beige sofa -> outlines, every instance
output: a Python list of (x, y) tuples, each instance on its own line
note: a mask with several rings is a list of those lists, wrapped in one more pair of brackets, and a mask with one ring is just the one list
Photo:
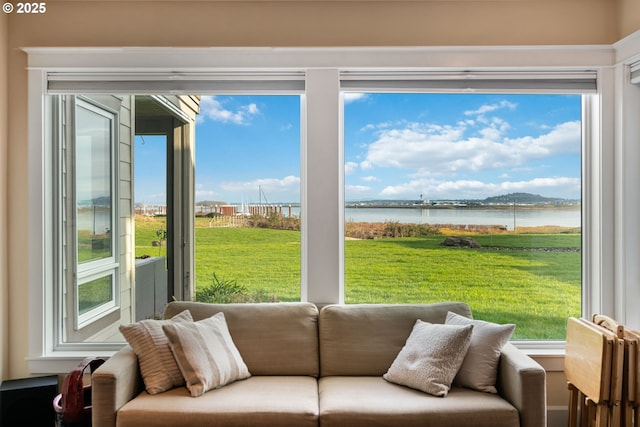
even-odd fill
[(496, 395), (454, 386), (446, 397), (438, 397), (386, 381), (383, 377), (405, 343), (417, 318), (432, 323), (444, 323), (448, 310), (471, 318), (470, 308), (465, 303), (446, 303), (415, 305), (327, 305), (320, 310), (311, 303), (240, 304), (218, 305), (188, 302), (171, 302), (163, 313), (166, 320), (188, 308), (196, 321), (223, 311), (231, 335), (252, 376), (192, 398), (185, 387), (178, 387), (153, 396), (144, 391), (136, 355), (128, 346), (106, 361), (93, 375), (93, 402), (92, 415), (94, 427), (197, 426), (281, 426), (366, 427), (377, 426), (544, 427), (546, 423), (545, 371), (536, 362), (512, 345), (507, 343), (500, 355)]

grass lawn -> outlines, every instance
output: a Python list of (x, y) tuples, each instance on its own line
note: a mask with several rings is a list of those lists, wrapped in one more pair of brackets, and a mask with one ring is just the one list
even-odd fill
[[(564, 339), (567, 317), (580, 315), (581, 277), (581, 252), (553, 252), (516, 249), (507, 250), (448, 248), (440, 246), (445, 237), (434, 237), (347, 241), (345, 245), (345, 298), (347, 303), (425, 303), (445, 301), (463, 301), (469, 304), (476, 318), (501, 323), (517, 323), (515, 339)], [(499, 239), (493, 236), (493, 245), (514, 248), (538, 248), (546, 236), (501, 235)], [(492, 236), (474, 236), (476, 240), (484, 246)], [(580, 240), (574, 235), (565, 235), (567, 243)]]
[[(425, 303), (445, 301), (464, 301), (470, 305), (476, 318), (501, 323), (517, 323), (514, 339), (564, 339), (567, 317), (580, 315), (581, 271), (580, 234), (500, 234), (472, 236), (484, 249), (449, 248), (441, 246), (444, 236), (363, 240), (346, 240), (345, 245), (345, 299), (347, 303)], [(197, 219), (196, 224), (196, 284), (198, 288), (212, 283), (213, 273), (220, 279), (235, 281), (251, 292), (264, 292), (282, 301), (300, 300), (300, 232), (293, 231), (252, 228), (208, 228), (208, 221)], [(156, 256), (165, 248), (151, 247), (151, 240), (157, 240), (156, 231), (162, 224), (156, 219), (136, 222), (136, 257), (145, 254)]]

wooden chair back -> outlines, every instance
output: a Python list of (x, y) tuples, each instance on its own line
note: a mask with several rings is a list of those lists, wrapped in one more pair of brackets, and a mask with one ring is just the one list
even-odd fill
[(567, 340), (565, 360), (565, 372), (570, 393), (569, 420), (569, 427), (640, 427), (640, 332), (631, 330), (609, 316), (596, 314), (590, 321), (584, 319), (570, 318), (567, 324)]
[(567, 325), (567, 336), (565, 362), (565, 372), (570, 392), (569, 426), (574, 427), (578, 426), (578, 415), (581, 427), (619, 427), (621, 420), (621, 407), (623, 383), (624, 353), (624, 340), (617, 337), (625, 331), (619, 328), (616, 323), (608, 323), (608, 319), (601, 319), (606, 326), (582, 319), (570, 318)]

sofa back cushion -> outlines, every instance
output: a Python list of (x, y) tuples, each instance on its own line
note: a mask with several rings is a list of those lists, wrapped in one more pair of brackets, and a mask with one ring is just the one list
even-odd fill
[(471, 310), (466, 303), (451, 302), (445, 303), (409, 305), (405, 304), (393, 305), (389, 304), (363, 305), (329, 305), (321, 308), (319, 322), (320, 356), (320, 376), (346, 375), (357, 376), (382, 376), (389, 368), (407, 340), (417, 319), (432, 323), (444, 323), (449, 311), (471, 318)]
[(300, 375), (319, 376), (318, 324), (318, 311), (316, 305), (309, 303), (269, 303), (247, 304), (212, 304), (193, 302), (181, 302), (175, 301), (168, 304), (164, 313), (164, 318), (171, 318), (174, 314), (188, 309), (196, 322), (223, 311), (233, 341), (252, 375)]

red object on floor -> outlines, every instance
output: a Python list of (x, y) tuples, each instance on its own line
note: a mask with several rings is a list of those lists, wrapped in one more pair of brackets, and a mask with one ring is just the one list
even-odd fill
[(53, 402), (54, 409), (57, 414), (59, 421), (66, 424), (72, 424), (80, 426), (91, 426), (91, 384), (85, 385), (83, 383), (86, 369), (89, 368), (89, 373), (93, 373), (96, 369), (104, 363), (103, 359), (88, 357), (83, 360), (75, 369), (68, 374), (63, 383), (61, 393), (57, 395)]

